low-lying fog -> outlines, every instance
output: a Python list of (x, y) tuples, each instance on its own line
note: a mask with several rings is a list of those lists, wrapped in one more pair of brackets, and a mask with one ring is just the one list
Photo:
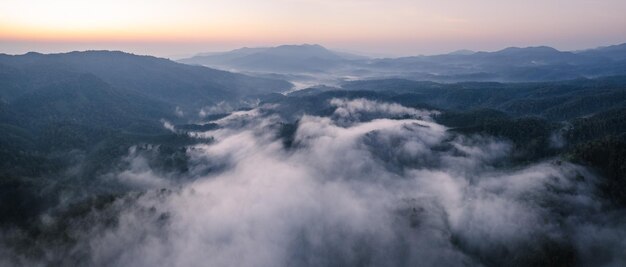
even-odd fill
[(435, 112), (362, 99), (333, 99), (330, 103), (335, 109), (331, 115), (323, 117), (305, 115), (299, 118), (294, 136), (284, 136), (280, 130), (283, 120), (273, 111), (278, 107), (269, 105), (246, 111), (239, 111), (212, 122), (220, 126), (210, 131), (188, 133), (200, 141), (186, 150), (191, 159), (188, 173), (181, 177), (151, 169), (140, 153), (132, 149), (125, 160), (130, 163), (127, 169), (109, 174), (100, 179), (112, 179), (147, 192), (128, 194), (103, 210), (95, 210), (73, 223), (67, 234), (80, 241), (69, 249), (47, 247), (49, 262), (26, 262), (30, 264), (88, 264), (98, 266), (466, 266), (532, 265), (550, 263), (570, 266), (574, 254), (578, 263), (593, 265), (623, 266), (626, 262), (626, 215), (601, 212), (603, 202), (594, 196), (596, 176), (585, 168), (555, 159), (529, 164), (508, 164), (512, 146), (506, 141), (484, 136), (466, 136), (453, 133), (430, 118)]

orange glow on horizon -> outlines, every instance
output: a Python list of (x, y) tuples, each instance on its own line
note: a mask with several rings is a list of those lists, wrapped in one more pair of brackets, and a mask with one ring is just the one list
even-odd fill
[(585, 40), (600, 43), (616, 40), (626, 41), (626, 18), (621, 14), (626, 8), (626, 2), (621, 0), (590, 1), (574, 0), (568, 2), (568, 9), (559, 3), (540, 0), (508, 1), (477, 0), (473, 1), (447, 0), (435, 1), (413, 0), (267, 0), (215, 0), (211, 1), (193, 0), (92, 0), (3, 0), (0, 4), (0, 41), (28, 43), (56, 42), (97, 43), (151, 42), (170, 43), (238, 43), (247, 45), (291, 43), (314, 43), (335, 44), (356, 49), (371, 47), (395, 50), (399, 48), (408, 51), (437, 51), (453, 49), (535, 44), (555, 45), (562, 44), (576, 45)]

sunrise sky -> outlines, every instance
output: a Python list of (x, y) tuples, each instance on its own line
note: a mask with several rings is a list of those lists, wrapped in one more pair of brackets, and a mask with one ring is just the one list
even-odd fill
[(173, 57), (203, 52), (237, 48), (243, 46), (263, 46), (283, 44), (316, 43), (339, 50), (384, 55), (406, 55), (442, 53), (460, 49), (495, 50), (510, 46), (550, 45), (565, 51), (626, 42), (626, 0), (533, 0), (513, 1), (491, 0), (445, 0), (431, 1), (409, 0), (214, 0), (206, 1), (190, 0), (1, 0), (0, 5), (0, 52), (13, 54), (31, 51), (52, 52), (92, 49), (113, 49), (145, 54)]

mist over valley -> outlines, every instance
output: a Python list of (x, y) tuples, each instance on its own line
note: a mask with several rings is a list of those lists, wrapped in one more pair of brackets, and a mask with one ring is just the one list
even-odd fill
[(274, 47), (244, 48), (222, 53), (206, 53), (177, 61), (116, 51), (96, 50), (51, 54), (0, 55), (0, 266), (624, 266), (626, 262), (626, 48), (625, 44), (565, 53), (549, 47), (509, 48), (494, 52), (461, 51), (444, 55), (391, 58), (375, 58), (333, 51), (318, 45), (286, 45)]

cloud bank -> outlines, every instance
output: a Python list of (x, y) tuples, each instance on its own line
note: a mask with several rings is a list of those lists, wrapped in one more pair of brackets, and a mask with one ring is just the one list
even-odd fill
[(234, 113), (215, 122), (221, 126), (217, 130), (190, 134), (200, 138), (212, 137), (214, 142), (190, 146), (187, 150), (190, 160), (189, 182), (175, 183), (171, 177), (150, 170), (145, 163), (129, 155), (130, 169), (118, 174), (119, 179), (149, 188), (162, 186), (167, 188), (129, 194), (114, 201), (106, 210), (96, 211), (79, 221), (71, 234), (79, 241), (55, 261), (63, 263), (78, 263), (97, 266), (474, 266), (529, 265), (597, 265), (616, 266), (626, 264), (626, 222), (623, 212), (605, 213), (602, 201), (594, 197), (595, 176), (583, 167), (556, 160), (521, 166), (506, 164), (512, 146), (505, 141), (482, 137), (453, 134), (430, 118), (432, 112), (361, 99), (334, 99), (329, 103), (337, 109), (328, 117), (302, 116), (293, 137), (294, 147), (286, 148), (279, 133), (281, 118), (262, 110), (280, 108), (275, 106)]

